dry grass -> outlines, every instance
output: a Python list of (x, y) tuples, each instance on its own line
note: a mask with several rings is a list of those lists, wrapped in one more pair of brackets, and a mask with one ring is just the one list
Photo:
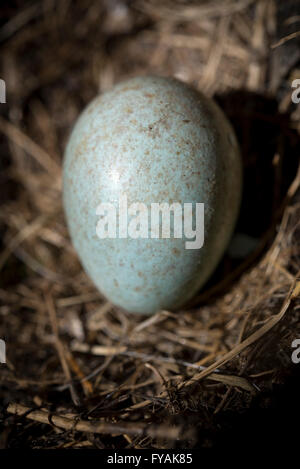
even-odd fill
[[(2, 198), (0, 217), (3, 242), (0, 257), (0, 334), (7, 342), (7, 366), (0, 365), (0, 402), (3, 406), (0, 446), (51, 447), (145, 448), (192, 447), (204, 443), (198, 439), (198, 431), (214, 432), (216, 418), (228, 409), (238, 413), (249, 407), (254, 397), (283, 382), (291, 367), (292, 340), (300, 337), (299, 304), (300, 250), (299, 145), (300, 109), (291, 103), (291, 80), (300, 76), (300, 61), (296, 2), (254, 1), (250, 0), (193, 2), (151, 1), (70, 1), (39, 2), (15, 10), (8, 4), (1, 7), (4, 19), (0, 28), (1, 76), (7, 83), (7, 105), (0, 105), (1, 190)], [(174, 76), (217, 98), (235, 126), (242, 149), (245, 172), (245, 194), (237, 231), (245, 232), (259, 240), (256, 250), (240, 262), (226, 255), (214, 277), (189, 310), (178, 313), (162, 311), (150, 318), (127, 314), (114, 307), (97, 292), (82, 269), (70, 242), (61, 206), (61, 157), (71, 126), (86, 103), (96, 94), (111, 88), (113, 84), (131, 76), (148, 73)]]

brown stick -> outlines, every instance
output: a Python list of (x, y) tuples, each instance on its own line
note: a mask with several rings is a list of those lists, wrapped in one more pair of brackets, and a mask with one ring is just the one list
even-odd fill
[(55, 339), (55, 345), (61, 364), (63, 370), (66, 378), (69, 384), (69, 386), (71, 397), (75, 405), (79, 405), (80, 401), (79, 397), (72, 382), (72, 377), (69, 366), (66, 356), (67, 355), (67, 351), (64, 346), (59, 337), (59, 330), (57, 320), (56, 312), (54, 303), (53, 298), (50, 293), (45, 296), (46, 301), (46, 305), (49, 315), (51, 325)]
[(1, 117), (0, 118), (0, 131), (5, 134), (8, 138), (32, 156), (48, 173), (53, 175), (55, 178), (54, 180), (57, 186), (60, 187), (61, 181), (61, 169), (54, 159), (49, 156), (48, 153), (23, 132), (8, 121)]
[(71, 430), (86, 433), (91, 433), (117, 435), (127, 434), (134, 435), (146, 435), (152, 438), (164, 438), (170, 440), (175, 440), (180, 436), (182, 428), (178, 427), (162, 425), (155, 427), (148, 424), (143, 424), (127, 422), (114, 423), (94, 421), (75, 420), (63, 416), (52, 414), (45, 410), (32, 410), (28, 407), (15, 403), (10, 403), (7, 409), (7, 412), (19, 416), (25, 415), (28, 419), (45, 424), (53, 424), (58, 427), (65, 430)]

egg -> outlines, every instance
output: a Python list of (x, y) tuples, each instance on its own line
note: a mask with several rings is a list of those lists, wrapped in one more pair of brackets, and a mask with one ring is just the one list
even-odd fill
[(242, 182), (241, 160), (237, 141), (233, 129), (223, 113), (213, 100), (175, 79), (143, 75), (118, 84), (110, 91), (96, 97), (80, 115), (73, 129), (65, 151), (63, 167), (63, 195), (66, 218), (73, 244), (84, 268), (96, 286), (109, 301), (129, 312), (151, 314), (163, 309), (170, 310), (182, 309), (211, 276), (222, 256), (231, 237), (239, 210)]

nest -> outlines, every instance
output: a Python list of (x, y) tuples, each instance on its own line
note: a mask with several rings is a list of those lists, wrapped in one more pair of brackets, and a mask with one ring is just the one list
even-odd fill
[[(7, 104), (0, 104), (1, 188), (0, 337), (6, 341), (7, 360), (0, 367), (0, 447), (57, 448), (188, 448), (216, 445), (236, 420), (254, 408), (268, 408), (279, 386), (286, 386), (296, 367), (291, 360), (293, 340), (300, 338), (299, 274), (300, 270), (300, 172), (297, 167), (299, 159), (300, 108), (291, 101), (293, 79), (300, 77), (299, 2), (267, 0), (190, 1), (85, 0), (81, 1), (37, 1), (26, 7), (21, 0), (3, 5), (0, 25), (1, 75), (7, 86)], [(252, 251), (237, 256), (228, 250), (213, 277), (187, 310), (178, 312), (161, 311), (148, 318), (124, 312), (110, 304), (95, 288), (83, 270), (71, 245), (62, 209), (61, 190), (61, 161), (66, 142), (75, 119), (90, 100), (123, 79), (144, 74), (154, 74), (177, 77), (217, 100), (233, 124), (240, 142), (244, 166), (244, 196), (236, 231), (255, 242)]]

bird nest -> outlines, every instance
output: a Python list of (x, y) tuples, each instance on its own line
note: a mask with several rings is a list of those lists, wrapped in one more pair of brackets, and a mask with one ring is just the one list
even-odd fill
[[(6, 343), (6, 364), (0, 364), (0, 447), (55, 448), (186, 448), (214, 446), (248, 414), (271, 406), (278, 387), (287, 386), (297, 367), (292, 361), (293, 341), (300, 338), (299, 274), (300, 270), (300, 173), (297, 168), (299, 157), (300, 107), (291, 101), (293, 79), (300, 78), (299, 17), (298, 2), (267, 0), (213, 1), (85, 1), (34, 2), (30, 6), (3, 4), (0, 29), (1, 76), (6, 82), (6, 104), (0, 104), (1, 187), (0, 336)], [(129, 314), (113, 306), (95, 288), (83, 270), (71, 244), (62, 209), (61, 184), (61, 161), (67, 139), (75, 120), (85, 105), (98, 93), (104, 92), (123, 79), (144, 74), (175, 76), (217, 100), (234, 126), (241, 148), (244, 167), (244, 194), (235, 237), (243, 238), (242, 249), (232, 243), (212, 278), (186, 311), (161, 311), (150, 317)]]

